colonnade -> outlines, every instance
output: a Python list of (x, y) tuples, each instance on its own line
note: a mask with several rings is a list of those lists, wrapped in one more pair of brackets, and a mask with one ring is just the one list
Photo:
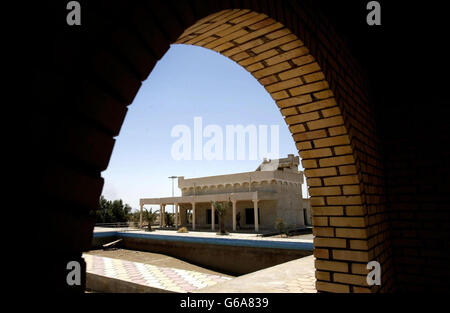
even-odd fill
[[(258, 199), (252, 200), (254, 208), (254, 228), (257, 233), (259, 230)], [(232, 204), (232, 223), (233, 231), (236, 231), (236, 218), (237, 204), (237, 200), (231, 200)], [(165, 216), (165, 208), (167, 204), (160, 204), (160, 219), (159, 226), (162, 227), (166, 225)], [(195, 230), (196, 228), (196, 202), (191, 202), (192, 210), (192, 229)], [(174, 203), (175, 209), (175, 226), (178, 227), (180, 219), (180, 203)], [(215, 230), (215, 208), (211, 202), (211, 230)], [(142, 213), (144, 204), (141, 204), (140, 209), (140, 227), (142, 227), (143, 221), (142, 222), (143, 217)]]

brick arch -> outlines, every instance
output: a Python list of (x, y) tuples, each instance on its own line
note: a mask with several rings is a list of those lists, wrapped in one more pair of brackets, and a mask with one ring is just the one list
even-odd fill
[[(311, 198), (315, 247), (317, 286), (318, 290), (347, 292), (352, 291), (369, 291), (365, 282), (365, 264), (374, 258), (373, 252), (369, 251), (368, 221), (363, 191), (364, 185), (355, 145), (352, 145), (352, 135), (344, 122), (350, 118), (342, 113), (345, 109), (339, 104), (323, 70), (305, 43), (282, 24), (262, 13), (243, 9), (229, 9), (212, 14), (200, 20), (185, 30), (175, 43), (200, 46), (217, 52), (231, 59), (243, 67), (259, 81), (275, 101), (291, 132), (301, 157)], [(335, 85), (335, 90), (342, 87)]]
[[(58, 129), (58, 146), (49, 151), (65, 162), (51, 162), (51, 156), (40, 167), (43, 172), (37, 193), (59, 207), (63, 203), (66, 209), (57, 211), (58, 216), (53, 216), (55, 227), (49, 233), (50, 238), (66, 232), (69, 225), (71, 234), (59, 238), (65, 249), (61, 262), (54, 266), (62, 273), (65, 259), (81, 259), (80, 251), (88, 248), (93, 225), (87, 222), (87, 210), (96, 207), (103, 183), (100, 173), (107, 168), (115, 137), (119, 132), (126, 111), (144, 80), (172, 43), (186, 44), (193, 43), (218, 51), (242, 65), (264, 86), (276, 101), (292, 133), (304, 166), (310, 193), (314, 224), (317, 287), (318, 291), (345, 292), (369, 292), (380, 291), (377, 287), (368, 288), (365, 282), (365, 264), (370, 260), (378, 260), (383, 266), (383, 290), (390, 289), (390, 256), (384, 210), (382, 182), (383, 173), (374, 123), (362, 72), (343, 42), (320, 13), (295, 1), (153, 1), (144, 5), (103, 2), (90, 8), (97, 13), (85, 35), (83, 32), (57, 39), (67, 44), (56, 45), (52, 55), (65, 55), (64, 60), (40, 71), (35, 82), (37, 97), (46, 103), (57, 104), (61, 101), (72, 105), (73, 115), (52, 114), (48, 119), (49, 129)], [(51, 98), (46, 98), (49, 86), (60, 91)], [(65, 283), (57, 283), (59, 287), (66, 288)], [(250, 20), (255, 22), (240, 27)]]

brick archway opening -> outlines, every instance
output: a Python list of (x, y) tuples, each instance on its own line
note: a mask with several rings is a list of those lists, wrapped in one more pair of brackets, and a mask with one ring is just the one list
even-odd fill
[(218, 11), (200, 20), (184, 31), (174, 43), (200, 46), (217, 52), (233, 60), (252, 74), (274, 99), (291, 132), (300, 156), (301, 156), (311, 200), (313, 222), (315, 267), (318, 291), (351, 292), (370, 292), (366, 282), (366, 263), (374, 259), (374, 252), (370, 251), (369, 244), (367, 208), (365, 204), (360, 166), (355, 148), (351, 141), (352, 137), (346, 125), (342, 107), (338, 103), (323, 70), (304, 42), (282, 24), (264, 14), (244, 9)]
[[(360, 68), (339, 36), (327, 27), (319, 15), (315, 16), (295, 1), (283, 3), (288, 9), (280, 10), (276, 5), (266, 6), (255, 1), (244, 4), (232, 4), (228, 1), (216, 1), (208, 6), (181, 1), (170, 6), (157, 2), (126, 10), (98, 7), (98, 16), (104, 17), (105, 25), (99, 22), (97, 28), (91, 31), (89, 39), (102, 38), (92, 50), (69, 54), (73, 59), (82, 58), (89, 69), (89, 76), (78, 77), (70, 72), (78, 69), (69, 65), (68, 81), (74, 80), (78, 97), (73, 99), (77, 112), (85, 121), (71, 124), (57, 121), (58, 127), (67, 131), (60, 134), (72, 144), (58, 146), (62, 153), (69, 156), (66, 163), (48, 166), (49, 170), (44, 173), (39, 192), (51, 199), (62, 199), (70, 205), (66, 211), (59, 211), (52, 216), (54, 228), (47, 234), (68, 234), (58, 239), (66, 244), (67, 259), (81, 258), (80, 252), (88, 246), (93, 225), (88, 224), (86, 210), (95, 207), (103, 184), (99, 173), (106, 169), (114, 143), (127, 109), (141, 85), (155, 65), (173, 43), (198, 45), (221, 53), (244, 67), (262, 84), (276, 102), (291, 132), (301, 157), (310, 192), (313, 220), (315, 265), (318, 291), (331, 292), (368, 292), (389, 291), (392, 286), (392, 272), (390, 246), (385, 212), (382, 162), (372, 109), (369, 105), (365, 79)], [(383, 267), (381, 286), (368, 286), (366, 280), (366, 263), (373, 260), (378, 261)], [(65, 272), (66, 258), (62, 257), (57, 264), (59, 272)], [(120, 23), (111, 23), (112, 13), (125, 16)], [(75, 35), (71, 40), (75, 41), (80, 39)], [(63, 51), (68, 47), (59, 46)]]

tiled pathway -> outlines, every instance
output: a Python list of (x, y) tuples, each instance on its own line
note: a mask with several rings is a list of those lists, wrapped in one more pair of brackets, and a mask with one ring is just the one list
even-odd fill
[(98, 256), (87, 254), (82, 254), (87, 264), (87, 272), (90, 273), (117, 279), (133, 283), (174, 292), (178, 292), (182, 293), (191, 292), (206, 287), (212, 286), (218, 283), (224, 282), (232, 278), (173, 268), (163, 267), (117, 259)]
[(208, 293), (316, 293), (315, 280), (314, 256), (313, 255), (291, 261), (248, 274), (235, 278), (214, 286), (209, 286), (203, 289), (193, 292)]

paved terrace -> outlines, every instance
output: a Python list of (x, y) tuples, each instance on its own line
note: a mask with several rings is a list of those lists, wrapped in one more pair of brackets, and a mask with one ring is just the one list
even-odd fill
[(193, 292), (206, 293), (316, 293), (315, 280), (314, 256), (311, 255), (300, 259), (291, 261), (261, 270), (225, 281), (219, 284), (203, 288)]
[(175, 268), (164, 267), (112, 258), (104, 257), (84, 253), (83, 257), (87, 265), (87, 273), (125, 283), (146, 287), (149, 292), (203, 293), (316, 293), (314, 273), (314, 257), (310, 256), (297, 260), (292, 261), (235, 278), (192, 271)]
[(82, 254), (87, 266), (86, 270), (88, 274), (93, 274), (99, 276), (143, 286), (148, 287), (150, 291), (157, 292), (173, 292), (184, 293), (189, 292), (219, 283), (230, 279), (229, 277), (202, 273), (195, 271), (190, 271), (176, 268), (164, 267), (112, 258), (105, 257), (87, 254)]
[[(87, 265), (87, 272), (98, 275), (125, 281), (129, 283), (150, 287), (157, 292), (179, 292), (184, 293), (188, 292), (223, 293), (262, 293), (266, 292), (275, 293), (307, 293), (316, 292), (315, 281), (314, 257), (310, 256), (284, 263), (235, 278), (218, 275), (214, 275), (191, 271), (122, 260), (84, 254)], [(291, 243), (312, 246), (312, 239), (269, 238), (256, 235), (258, 234), (234, 233), (227, 236), (218, 236), (212, 232), (199, 232), (179, 233), (168, 230), (158, 230), (151, 232), (134, 230), (125, 232), (135, 235), (150, 235), (178, 238), (205, 239), (209, 241), (213, 239), (224, 239), (228, 242), (245, 245), (249, 242), (267, 245), (273, 244), (277, 246), (283, 243)], [(111, 229), (95, 228), (96, 236), (111, 233)]]

